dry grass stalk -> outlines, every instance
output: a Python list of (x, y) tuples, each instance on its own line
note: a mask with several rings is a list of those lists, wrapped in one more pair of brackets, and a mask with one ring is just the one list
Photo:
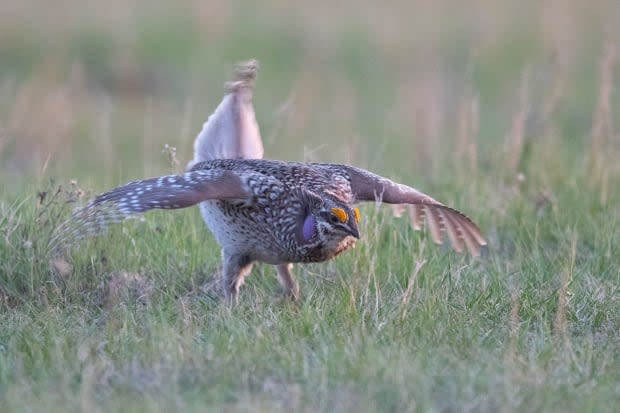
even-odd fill
[(530, 78), (529, 71), (526, 67), (522, 73), (520, 91), (519, 105), (512, 118), (512, 124), (510, 132), (506, 138), (505, 146), (507, 154), (506, 164), (511, 175), (514, 176), (519, 172), (518, 169), (522, 158), (525, 138), (525, 131), (527, 118), (530, 107), (530, 101), (529, 90)]
[(613, 133), (611, 113), (611, 96), (613, 88), (613, 76), (614, 66), (616, 62), (616, 49), (612, 44), (608, 44), (605, 49), (599, 61), (599, 73), (600, 79), (598, 99), (596, 108), (593, 117), (591, 136), (589, 160), (590, 179), (592, 184), (598, 183), (602, 177), (602, 169), (604, 169), (606, 164), (606, 154), (609, 147), (609, 142)]
[(180, 309), (180, 312), (182, 316), (183, 326), (186, 330), (187, 329), (192, 326), (193, 321), (193, 317), (191, 309), (189, 308), (188, 301), (189, 301), (187, 297), (180, 297), (177, 302)]
[(172, 172), (176, 173), (180, 172), (179, 167), (182, 163), (178, 160), (177, 153), (177, 148), (168, 144), (164, 144), (164, 146), (162, 150), (162, 154), (166, 155), (167, 160)]
[(517, 343), (520, 330), (520, 319), (519, 315), (520, 307), (520, 293), (519, 288), (515, 287), (512, 293), (511, 300), (511, 309), (509, 323), (510, 332), (509, 333), (510, 340), (507, 352), (505, 356), (505, 361), (510, 367), (514, 366), (517, 361)]
[(515, 288), (512, 295), (511, 302), (510, 325), (510, 336), (513, 347), (519, 333), (519, 329), (520, 319), (519, 315), (520, 305), (520, 298), (519, 289)]
[(570, 255), (569, 260), (566, 266), (562, 272), (560, 285), (558, 291), (558, 300), (554, 325), (554, 331), (557, 337), (563, 340), (567, 340), (567, 307), (570, 295), (569, 286), (572, 280), (575, 264), (577, 240), (577, 235), (575, 232), (572, 237)]
[(548, 136), (548, 131), (553, 116), (560, 102), (566, 93), (567, 83), (567, 73), (563, 66), (563, 57), (560, 56), (555, 59), (550, 75), (552, 84), (549, 92), (545, 96), (542, 109), (542, 121), (545, 129), (543, 132), (544, 136)]
[(3, 148), (6, 144), (8, 140), (6, 136), (6, 134), (2, 128), (1, 126), (0, 128), (0, 154), (2, 154)]
[(467, 94), (461, 102), (458, 114), (458, 126), (456, 152), (457, 159), (455, 161), (461, 171), (461, 177), (476, 170), (478, 154), (476, 141), (479, 130), (479, 101), (478, 96)]
[(443, 100), (445, 93), (445, 83), (440, 70), (440, 64), (436, 62), (436, 57), (432, 56), (428, 60), (428, 64), (410, 74), (408, 79), (398, 86), (394, 109), (394, 122), (402, 123), (402, 128), (398, 128), (408, 137), (411, 137), (411, 148), (406, 148), (414, 154), (413, 160), (420, 170), (433, 175), (441, 165), (438, 158), (441, 146), (441, 140), (446, 122)]
[(402, 311), (401, 318), (405, 317), (407, 313), (407, 307), (413, 293), (414, 288), (418, 277), (419, 272), (426, 262), (425, 259), (421, 261), (416, 261), (414, 269), (408, 281), (406, 289), (402, 296), (401, 301)]

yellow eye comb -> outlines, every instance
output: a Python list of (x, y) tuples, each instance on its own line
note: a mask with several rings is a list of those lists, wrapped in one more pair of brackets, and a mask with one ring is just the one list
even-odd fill
[(346, 211), (341, 208), (333, 207), (335, 208), (331, 208), (331, 212), (336, 216), (341, 223), (345, 223), (348, 219), (348, 215), (347, 215)]
[(354, 218), (356, 224), (359, 223), (361, 216), (360, 212), (358, 208), (354, 208), (353, 210)]

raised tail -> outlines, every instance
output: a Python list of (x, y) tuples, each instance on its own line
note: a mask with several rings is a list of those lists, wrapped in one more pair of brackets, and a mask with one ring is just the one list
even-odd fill
[(194, 143), (194, 159), (188, 164), (188, 170), (197, 163), (215, 159), (261, 159), (263, 155), (263, 145), (252, 102), (253, 89), (259, 64), (256, 59), (238, 64), (235, 70), (234, 79), (226, 84), (226, 94), (219, 105), (204, 124)]

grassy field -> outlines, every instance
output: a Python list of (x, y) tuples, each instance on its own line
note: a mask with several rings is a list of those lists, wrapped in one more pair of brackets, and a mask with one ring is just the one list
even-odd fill
[[(110, 1), (93, 4), (64, 0), (44, 7), (37, 0), (0, 3), (0, 412), (73, 411), (163, 412), (168, 411), (505, 412), (520, 411), (613, 412), (620, 403), (620, 27), (617, 1), (524, 1), (397, 1), (379, 6), (372, 1), (300, 3), (268, 0), (260, 7), (237, 1), (208, 2)], [(55, 227), (93, 194), (131, 179), (180, 171), (191, 157), (193, 138), (220, 99), (233, 63), (252, 57), (261, 61), (254, 102), (268, 158), (348, 162), (393, 177), (467, 213), (480, 225), (489, 243), (488, 256), (476, 260), (433, 245), (429, 233), (413, 231), (405, 218), (394, 218), (389, 208), (363, 205), (362, 239), (357, 248), (326, 264), (295, 267), (303, 297), (294, 305), (282, 298), (273, 267), (257, 265), (242, 290), (240, 305), (229, 309), (213, 288), (220, 251), (194, 208), (172, 212), (153, 212), (80, 244), (63, 260), (52, 260), (46, 246)], [(162, 150), (166, 144), (176, 148), (178, 163)]]

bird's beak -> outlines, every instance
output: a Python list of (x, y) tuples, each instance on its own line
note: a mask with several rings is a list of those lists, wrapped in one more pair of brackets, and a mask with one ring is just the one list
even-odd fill
[(355, 225), (350, 226), (350, 235), (351, 235), (357, 239), (361, 238), (360, 237), (359, 231), (356, 225)]

